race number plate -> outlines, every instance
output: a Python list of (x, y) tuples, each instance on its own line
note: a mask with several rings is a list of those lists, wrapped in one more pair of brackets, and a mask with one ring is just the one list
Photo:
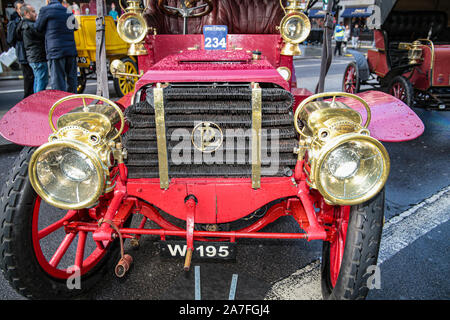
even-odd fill
[(227, 50), (227, 39), (228, 27), (225, 25), (206, 25), (203, 27), (204, 43), (204, 50)]
[[(230, 260), (234, 260), (236, 257), (236, 243), (226, 242), (215, 242), (195, 241), (194, 246), (193, 259), (209, 259)], [(185, 257), (187, 250), (187, 246), (186, 241), (180, 240), (170, 240), (166, 241), (160, 241), (159, 243), (161, 256), (166, 257)]]

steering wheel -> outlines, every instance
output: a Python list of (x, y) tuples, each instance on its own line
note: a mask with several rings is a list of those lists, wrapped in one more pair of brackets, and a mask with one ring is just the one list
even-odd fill
[(367, 128), (370, 122), (371, 118), (371, 112), (370, 108), (368, 104), (365, 100), (360, 97), (356, 95), (344, 92), (324, 92), (326, 93), (321, 93), (313, 95), (307, 98), (300, 103), (297, 108), (294, 115), (294, 126), (298, 133), (303, 136), (307, 137), (300, 128), (298, 124), (298, 117), (302, 109), (310, 102), (319, 98), (328, 97), (333, 97), (333, 103), (336, 97), (345, 97), (352, 98), (362, 103), (366, 110), (367, 117), (363, 128)]
[(117, 134), (110, 140), (114, 140), (120, 136), (124, 128), (125, 123), (125, 119), (122, 111), (119, 106), (112, 101), (106, 98), (97, 95), (89, 94), (77, 94), (73, 95), (70, 95), (62, 98), (55, 102), (52, 106), (49, 112), (48, 119), (50, 127), (54, 133), (58, 130), (53, 123), (53, 114), (56, 108), (56, 107), (60, 106), (63, 102), (76, 99), (81, 99), (83, 103), (83, 112), (89, 112), (86, 103), (85, 99), (91, 99), (95, 101), (101, 101), (105, 103), (116, 110), (119, 116), (120, 120), (120, 128)]
[[(202, 0), (206, 3), (196, 6), (193, 5), (198, 1), (188, 0), (182, 0), (181, 3), (182, 7), (180, 8), (165, 5), (166, 0), (158, 0), (158, 6), (165, 14), (170, 15), (177, 15), (183, 18), (201, 17), (206, 15), (210, 13), (213, 9), (213, 5), (212, 0)], [(207, 8), (200, 13), (194, 13), (194, 11), (202, 8)]]

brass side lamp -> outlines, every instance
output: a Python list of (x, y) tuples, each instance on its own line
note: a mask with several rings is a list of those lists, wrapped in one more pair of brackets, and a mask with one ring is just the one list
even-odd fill
[(128, 0), (127, 3), (128, 7), (124, 9), (121, 4), (122, 9), (126, 12), (118, 19), (117, 26), (117, 31), (120, 37), (126, 42), (130, 44), (130, 48), (128, 50), (128, 55), (132, 56), (143, 55), (149, 54), (148, 53), (144, 45), (143, 41), (148, 31), (148, 27), (146, 22), (142, 15), (142, 8), (140, 8), (140, 1), (134, 0)]
[[(284, 42), (283, 48), (281, 50), (281, 54), (290, 56), (299, 55), (302, 53), (298, 46), (300, 43), (307, 39), (311, 30), (311, 26), (310, 22), (308, 18), (301, 10), (300, 1), (294, 0), (290, 1), (287, 7), (282, 6), (284, 11), (286, 14), (281, 21), (279, 29)], [(282, 5), (281, 0), (280, 3)]]

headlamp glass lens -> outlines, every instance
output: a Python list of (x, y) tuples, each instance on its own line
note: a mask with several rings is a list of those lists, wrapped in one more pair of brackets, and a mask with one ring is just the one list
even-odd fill
[(321, 166), (319, 175), (320, 183), (328, 194), (335, 198), (343, 200), (347, 199), (352, 200), (362, 197), (375, 188), (381, 181), (384, 169), (383, 155), (380, 149), (374, 144), (369, 141), (359, 140), (343, 142), (325, 156)]
[(142, 33), (145, 32), (144, 27), (141, 23), (140, 20), (135, 17), (130, 17), (124, 21), (124, 29), (123, 27), (124, 34), (127, 38), (131, 40), (135, 40), (141, 37)]
[(99, 187), (99, 180), (96, 167), (90, 158), (83, 153), (67, 146), (55, 146), (42, 152), (38, 157), (36, 163), (36, 171), (37, 181), (43, 190), (51, 199), (65, 203), (69, 205), (80, 203), (90, 198), (95, 194)]

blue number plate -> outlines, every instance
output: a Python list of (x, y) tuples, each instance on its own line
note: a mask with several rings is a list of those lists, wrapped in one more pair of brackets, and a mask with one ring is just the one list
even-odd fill
[(204, 46), (205, 50), (227, 50), (227, 37), (228, 29), (226, 25), (206, 25), (203, 27), (204, 41)]

